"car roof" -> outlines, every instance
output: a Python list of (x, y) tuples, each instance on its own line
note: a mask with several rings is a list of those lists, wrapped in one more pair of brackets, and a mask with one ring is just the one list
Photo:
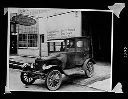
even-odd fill
[(90, 37), (88, 36), (83, 36), (79, 37), (75, 37), (65, 38), (53, 39), (48, 40), (48, 41), (55, 40), (63, 40), (70, 39), (81, 38), (85, 38), (90, 39)]

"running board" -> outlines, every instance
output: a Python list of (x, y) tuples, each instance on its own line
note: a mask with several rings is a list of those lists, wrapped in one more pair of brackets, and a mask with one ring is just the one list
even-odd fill
[(77, 68), (67, 69), (63, 70), (65, 74), (65, 75), (69, 76), (75, 74), (85, 74), (84, 70), (80, 67), (75, 67)]

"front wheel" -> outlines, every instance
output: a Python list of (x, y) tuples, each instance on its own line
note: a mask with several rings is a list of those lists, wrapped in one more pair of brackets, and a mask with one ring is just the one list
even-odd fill
[(94, 66), (93, 62), (89, 61), (85, 64), (84, 64), (83, 68), (84, 66), (85, 75), (88, 77), (92, 77), (94, 74)]
[(21, 77), (20, 75), (21, 80), (24, 84), (29, 85), (33, 84), (35, 81), (35, 79), (33, 78), (31, 73), (29, 72), (21, 72)]
[(49, 90), (53, 91), (57, 90), (60, 86), (62, 82), (62, 75), (60, 71), (58, 70), (53, 69), (53, 70), (50, 71), (47, 75), (45, 82), (46, 86)]

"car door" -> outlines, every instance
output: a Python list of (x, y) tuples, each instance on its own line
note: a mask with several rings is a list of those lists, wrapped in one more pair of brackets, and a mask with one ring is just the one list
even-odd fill
[[(67, 58), (66, 69), (72, 68), (75, 67), (75, 53), (76, 55), (75, 50), (75, 39), (68, 39), (66, 43), (67, 45), (66, 49), (67, 47)], [(73, 42), (72, 46), (71, 43), (71, 42)]]
[(87, 58), (89, 58), (89, 50), (90, 46), (89, 48), (90, 44), (89, 46), (89, 40), (85, 38), (78, 38), (76, 41), (76, 49), (75, 62), (76, 65), (82, 65)]

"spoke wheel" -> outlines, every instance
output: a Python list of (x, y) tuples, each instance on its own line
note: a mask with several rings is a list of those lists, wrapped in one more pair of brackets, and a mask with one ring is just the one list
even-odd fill
[(62, 80), (62, 75), (60, 71), (58, 70), (51, 70), (48, 74), (46, 78), (45, 83), (47, 88), (52, 91), (56, 90), (60, 87)]
[(89, 61), (86, 65), (86, 67), (85, 72), (87, 77), (92, 77), (94, 73), (94, 68), (93, 63)]
[(35, 79), (33, 78), (31, 73), (27, 72), (21, 72), (21, 77), (20, 75), (21, 79), (21, 80), (24, 84), (29, 85), (33, 83), (34, 83)]

